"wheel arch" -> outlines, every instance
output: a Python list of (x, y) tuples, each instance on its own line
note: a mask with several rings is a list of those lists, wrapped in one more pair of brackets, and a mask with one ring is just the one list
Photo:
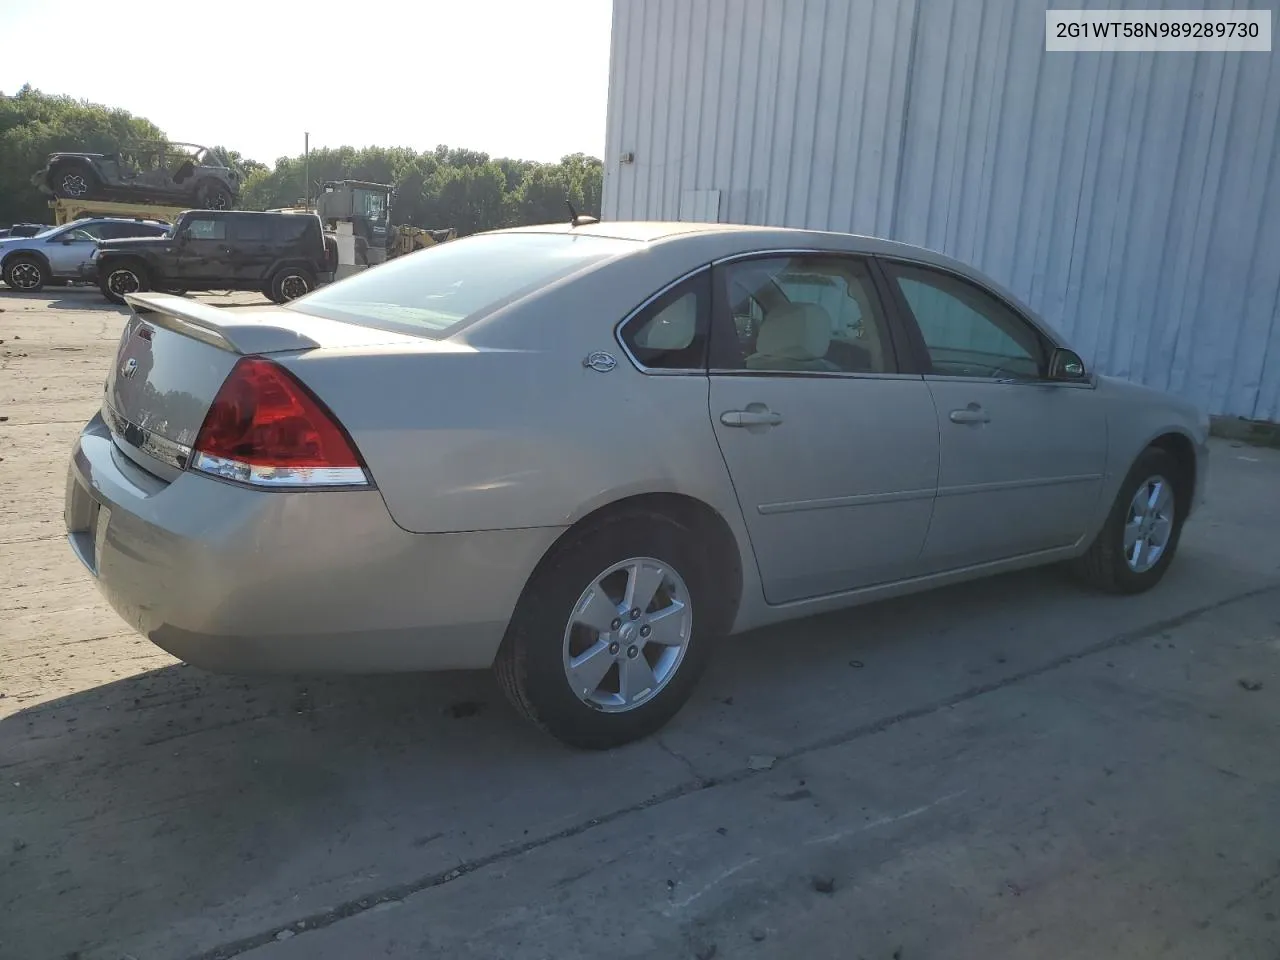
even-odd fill
[(646, 492), (624, 496), (589, 510), (568, 526), (547, 549), (530, 574), (526, 586), (534, 581), (543, 568), (563, 544), (587, 528), (621, 515), (641, 513), (656, 513), (669, 518), (689, 530), (694, 543), (704, 548), (714, 570), (722, 571), (728, 580), (727, 589), (716, 593), (721, 598), (715, 606), (715, 634), (727, 634), (733, 627), (741, 602), (744, 586), (743, 555), (737, 539), (729, 523), (721, 513), (704, 501), (689, 495), (671, 492)]
[(207, 195), (207, 191), (211, 189), (217, 189), (225, 192), (229, 199), (229, 205), (225, 209), (229, 210), (233, 208), (238, 198), (237, 192), (230, 184), (216, 176), (206, 173), (195, 177), (190, 186), (190, 193), (197, 203), (202, 202), (201, 198)]
[(155, 273), (150, 262), (136, 254), (116, 254), (106, 257), (100, 257), (98, 261), (98, 269), (100, 273), (123, 266), (141, 268), (148, 278), (152, 277)]
[(288, 257), (275, 261), (268, 270), (264, 279), (272, 283), (280, 272), (287, 270), (297, 270), (305, 272), (314, 279), (317, 275), (316, 264), (310, 262), (304, 258), (294, 257)]
[(1178, 511), (1183, 517), (1187, 516), (1196, 500), (1196, 485), (1199, 479), (1198, 456), (1195, 443), (1190, 436), (1179, 430), (1167, 430), (1149, 440), (1142, 450), (1158, 449), (1166, 452), (1172, 456), (1179, 467), (1179, 476), (1175, 478), (1176, 484), (1175, 491), (1178, 495)]
[(50, 261), (41, 251), (29, 249), (18, 249), (6, 253), (0, 261), (0, 274), (3, 274), (9, 263), (16, 259), (27, 258), (39, 262), (47, 275), (52, 276), (53, 272)]

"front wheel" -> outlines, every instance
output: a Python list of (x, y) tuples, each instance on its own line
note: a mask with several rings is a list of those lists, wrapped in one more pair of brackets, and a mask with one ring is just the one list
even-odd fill
[(1162, 579), (1176, 552), (1184, 519), (1183, 505), (1189, 502), (1189, 490), (1180, 489), (1185, 474), (1176, 459), (1164, 450), (1149, 447), (1135, 462), (1120, 489), (1106, 521), (1088, 551), (1072, 563), (1072, 571), (1085, 583), (1110, 593), (1133, 594), (1151, 589)]
[(649, 735), (669, 721), (687, 700), (706, 662), (713, 622), (706, 574), (691, 531), (664, 515), (647, 513), (619, 515), (588, 528), (559, 545), (535, 573), (521, 597), (495, 663), (495, 672), (509, 699), (521, 714), (566, 744), (583, 748), (606, 749)]
[(130, 293), (144, 292), (150, 288), (145, 269), (132, 263), (111, 267), (100, 277), (99, 286), (105, 298), (112, 303), (124, 304), (126, 295)]
[(43, 263), (35, 257), (25, 256), (14, 256), (9, 259), (4, 268), (3, 279), (12, 290), (30, 293), (39, 292), (50, 280), (49, 272)]

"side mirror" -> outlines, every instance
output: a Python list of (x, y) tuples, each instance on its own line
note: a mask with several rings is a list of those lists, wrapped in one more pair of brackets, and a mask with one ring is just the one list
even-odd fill
[(1087, 373), (1083, 362), (1079, 355), (1069, 349), (1061, 348), (1056, 348), (1051, 355), (1049, 366), (1049, 379), (1061, 381), (1077, 381), (1086, 379)]

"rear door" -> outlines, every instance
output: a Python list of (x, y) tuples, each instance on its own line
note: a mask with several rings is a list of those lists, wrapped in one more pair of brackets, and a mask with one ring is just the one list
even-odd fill
[(256, 214), (233, 214), (228, 216), (231, 231), (230, 260), (232, 275), (238, 284), (248, 286), (264, 284), (274, 256), (272, 228), (277, 218)]
[(937, 482), (937, 425), (930, 393), (919, 374), (901, 367), (883, 297), (864, 258), (800, 253), (742, 257), (716, 266), (709, 391), (710, 417), (751, 537), (767, 601), (777, 604), (900, 579), (917, 573)]
[(928, 570), (942, 570), (1029, 554), (1075, 543), (1086, 531), (1102, 486), (1107, 442), (1106, 412), (1091, 382), (1056, 382), (1046, 378), (1052, 344), (1044, 333), (993, 292), (957, 275), (923, 265), (883, 260), (891, 291), (907, 320), (936, 407), (940, 449), (938, 497), (923, 556)]

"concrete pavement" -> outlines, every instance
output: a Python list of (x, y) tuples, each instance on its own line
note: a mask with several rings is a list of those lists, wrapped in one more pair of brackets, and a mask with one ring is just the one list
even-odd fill
[(66, 449), (95, 405), (123, 317), (86, 290), (35, 297), (1, 294), (0, 473), (0, 929), (0, 957), (258, 958), (680, 956), (1017, 957), (1270, 957), (1279, 953), (1280, 769), (1274, 747), (1280, 716), (1280, 452), (1215, 441), (1209, 507), (1187, 527), (1179, 557), (1162, 587), (1139, 598), (1098, 597), (1046, 571), (1020, 574), (757, 632), (725, 643), (693, 702), (660, 737), (607, 754), (570, 753), (517, 722), (486, 675), (324, 680), (223, 678), (180, 665), (129, 632), (101, 601), (62, 540), (60, 512)]

